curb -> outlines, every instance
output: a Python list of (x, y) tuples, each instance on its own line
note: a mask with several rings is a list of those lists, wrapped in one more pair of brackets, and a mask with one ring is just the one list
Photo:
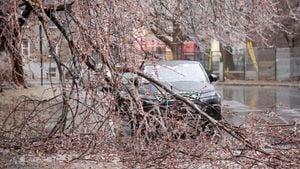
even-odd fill
[(215, 85), (234, 86), (270, 86), (283, 87), (287, 87), (300, 88), (299, 84), (295, 82), (277, 82), (261, 81), (225, 81), (223, 82), (219, 81), (215, 83)]

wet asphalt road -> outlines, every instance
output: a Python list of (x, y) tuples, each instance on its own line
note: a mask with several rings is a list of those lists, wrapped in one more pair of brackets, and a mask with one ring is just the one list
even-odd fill
[[(223, 86), (219, 85), (221, 86), (216, 86), (216, 88), (222, 96), (223, 102), (222, 102), (224, 113), (223, 114), (226, 120), (237, 125), (242, 125), (246, 119), (249, 113), (253, 112), (265, 116), (270, 123), (291, 124), (298, 120), (297, 124), (300, 123), (300, 91), (298, 88), (280, 87), (273, 87), (245, 86)], [(278, 116), (272, 117), (264, 115), (269, 112), (273, 112)], [(232, 113), (227, 113), (225, 112), (234, 112)]]

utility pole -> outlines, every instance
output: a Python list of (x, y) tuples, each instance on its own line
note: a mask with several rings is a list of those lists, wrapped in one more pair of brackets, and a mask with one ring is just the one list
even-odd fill
[(39, 27), (39, 31), (40, 43), (40, 55), (41, 59), (40, 57), (41, 67), (41, 84), (43, 87), (43, 49), (42, 40), (43, 42), (42, 38), (43, 40), (42, 33), (42, 26), (40, 23)]

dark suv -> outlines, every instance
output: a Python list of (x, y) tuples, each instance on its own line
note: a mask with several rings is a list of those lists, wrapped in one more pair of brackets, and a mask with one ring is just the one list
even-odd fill
[[(212, 117), (217, 120), (221, 120), (221, 97), (216, 91), (214, 86), (210, 83), (217, 80), (217, 76), (212, 74), (208, 75), (203, 67), (199, 62), (193, 61), (187, 61), (177, 60), (175, 61), (161, 61), (156, 64), (145, 64), (143, 68), (144, 72), (145, 73), (152, 77), (171, 89), (172, 91), (181, 95), (184, 97), (189, 99), (199, 106), (203, 110)], [(156, 86), (144, 79), (141, 79), (138, 84), (138, 92), (142, 101), (144, 111), (148, 111), (153, 108), (154, 105), (160, 105), (160, 107), (174, 107), (176, 100), (172, 97), (165, 97), (165, 94)], [(132, 77), (127, 76), (127, 80), (131, 79)]]

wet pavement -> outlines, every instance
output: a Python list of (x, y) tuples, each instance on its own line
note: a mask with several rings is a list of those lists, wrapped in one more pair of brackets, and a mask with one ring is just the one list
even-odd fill
[(270, 123), (275, 123), (292, 124), (296, 122), (299, 123), (300, 121), (300, 89), (293, 87), (266, 86), (238, 86), (218, 85), (216, 87), (222, 97), (223, 103), (222, 101), (224, 112), (232, 112), (230, 113), (225, 113), (224, 116), (226, 120), (237, 125), (242, 125), (246, 119), (248, 115), (252, 112), (260, 114), (264, 116), (268, 113), (278, 115), (274, 117), (267, 116)]

